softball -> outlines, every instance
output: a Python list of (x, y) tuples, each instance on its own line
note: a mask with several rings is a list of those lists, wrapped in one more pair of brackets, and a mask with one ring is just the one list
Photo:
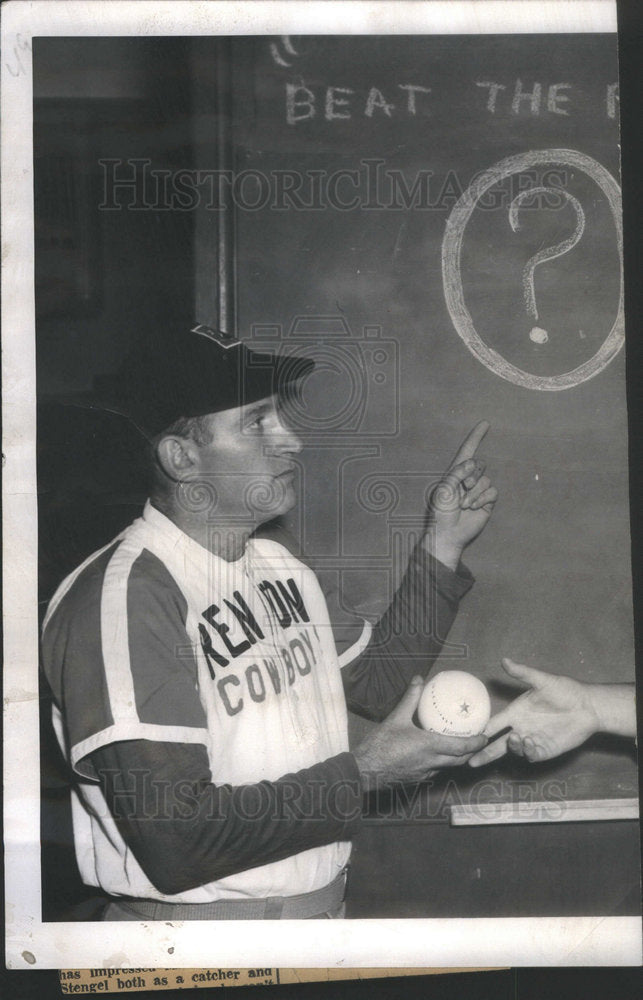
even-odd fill
[(422, 728), (442, 734), (465, 737), (477, 735), (483, 732), (489, 720), (491, 712), (490, 699), (485, 685), (476, 677), (464, 671), (451, 670), (439, 673), (428, 682), (423, 690), (418, 707), (418, 718)]

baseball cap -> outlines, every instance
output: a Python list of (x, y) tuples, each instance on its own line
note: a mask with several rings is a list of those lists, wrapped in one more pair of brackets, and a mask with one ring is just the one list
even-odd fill
[(98, 377), (94, 383), (96, 399), (100, 407), (126, 416), (148, 436), (154, 436), (170, 426), (181, 417), (195, 417), (243, 406), (282, 391), (287, 385), (308, 375), (314, 367), (314, 360), (299, 355), (277, 354), (253, 351), (233, 336), (199, 323), (185, 332), (171, 337), (145, 337), (126, 358), (116, 374)]

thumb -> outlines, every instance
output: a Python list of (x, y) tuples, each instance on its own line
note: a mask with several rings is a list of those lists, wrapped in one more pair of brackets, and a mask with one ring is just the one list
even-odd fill
[(420, 676), (414, 676), (400, 701), (389, 717), (401, 721), (406, 721), (412, 719), (413, 715), (416, 710), (424, 688), (424, 679)]
[(516, 663), (508, 658), (503, 658), (502, 663), (503, 669), (512, 677), (522, 682), (529, 687), (536, 688), (542, 687), (543, 683), (547, 679), (547, 675), (537, 669), (521, 664)]

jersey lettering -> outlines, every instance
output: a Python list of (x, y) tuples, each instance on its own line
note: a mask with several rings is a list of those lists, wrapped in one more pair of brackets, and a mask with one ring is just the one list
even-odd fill
[(285, 605), (274, 586), (270, 581), (265, 580), (259, 584), (259, 589), (268, 601), (272, 610), (275, 615), (280, 626), (284, 629), (288, 628), (292, 624), (292, 620)]
[(235, 675), (229, 675), (219, 680), (217, 686), (218, 690), (224, 704), (226, 711), (229, 716), (233, 716), (242, 710), (244, 703), (243, 698), (239, 698), (238, 702), (233, 705), (229, 697), (226, 686), (230, 684), (239, 687), (241, 682)]
[(206, 660), (207, 665), (212, 679), (215, 680), (215, 673), (212, 661), (221, 666), (227, 666), (230, 661), (221, 656), (214, 650), (210, 636), (203, 624), (199, 622), (198, 626), (201, 644)]
[(286, 580), (287, 586), (280, 580), (276, 581), (277, 587), (269, 580), (262, 581), (259, 585), (259, 589), (267, 599), (281, 627), (286, 630), (294, 623), (304, 622), (308, 623), (310, 619), (301, 594), (293, 578)]
[(293, 659), (296, 665), (298, 671), (303, 677), (311, 672), (312, 666), (305, 649), (304, 645), (298, 640), (296, 639), (291, 641), (290, 646), (292, 653)]
[(288, 683), (291, 687), (295, 680), (295, 669), (288, 649), (282, 648), (280, 652), (286, 667)]
[(250, 609), (239, 592), (234, 590), (233, 596), (238, 605), (235, 605), (226, 599), (224, 602), (233, 613), (239, 622), (248, 640), (253, 644), (257, 641), (255, 636), (261, 639), (265, 638), (263, 633)]
[[(244, 696), (246, 692), (252, 702), (263, 703), (271, 690), (277, 695), (284, 693), (283, 679), (277, 662), (274, 658), (268, 657), (247, 666), (240, 675), (230, 674), (218, 681), (216, 685), (227, 715), (232, 716), (242, 711), (248, 702)], [(299, 676), (303, 677), (309, 675), (317, 661), (312, 639), (304, 630), (286, 646), (279, 649), (280, 658), (285, 667), (287, 684), (287, 689), (293, 686)], [(239, 691), (234, 693), (233, 689), (238, 687)]]
[(276, 695), (281, 694), (281, 679), (278, 668), (273, 658), (268, 658), (263, 660), (263, 665), (271, 680)]
[(263, 702), (266, 697), (266, 690), (263, 678), (259, 668), (257, 664), (253, 664), (245, 670), (250, 696), (254, 702)]
[(293, 578), (289, 578), (286, 582), (288, 587), (280, 580), (277, 581), (277, 586), (286, 603), (295, 623), (302, 621), (308, 623), (310, 619), (301, 594)]
[[(240, 656), (249, 649), (257, 641), (254, 637), (245, 639), (240, 643), (235, 645), (227, 636), (230, 630), (228, 625), (215, 619), (220, 610), (218, 606), (213, 604), (201, 614), (205, 619), (218, 633), (227, 649), (233, 658)], [(245, 635), (253, 635), (244, 628)], [(230, 602), (225, 602), (231, 608)]]

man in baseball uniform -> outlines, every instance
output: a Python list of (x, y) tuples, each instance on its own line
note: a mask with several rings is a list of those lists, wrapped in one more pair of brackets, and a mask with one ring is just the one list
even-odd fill
[[(287, 512), (295, 502), (295, 458), (302, 444), (283, 419), (281, 401), (313, 366), (310, 360), (258, 354), (228, 336), (200, 326), (167, 342), (148, 345), (129, 358), (115, 383), (116, 408), (138, 424), (151, 441), (153, 471), (149, 497), (141, 517), (64, 580), (50, 603), (43, 629), (43, 664), (53, 694), (55, 732), (77, 779), (72, 802), (76, 855), (83, 880), (110, 895), (106, 919), (236, 919), (307, 918), (341, 914), (351, 837), (360, 821), (363, 793), (375, 782), (421, 781), (437, 768), (462, 763), (486, 744), (483, 737), (460, 739), (422, 731), (412, 722), (424, 678), (435, 660), (472, 578), (460, 561), (462, 550), (484, 528), (498, 496), (473, 454), (488, 426), (480, 423), (465, 442), (440, 486), (441, 499), (429, 513), (427, 532), (415, 550), (392, 605), (376, 626), (362, 622), (338, 653), (326, 601), (314, 572), (278, 541), (255, 530)], [(380, 722), (351, 753), (347, 741), (347, 707)]]

